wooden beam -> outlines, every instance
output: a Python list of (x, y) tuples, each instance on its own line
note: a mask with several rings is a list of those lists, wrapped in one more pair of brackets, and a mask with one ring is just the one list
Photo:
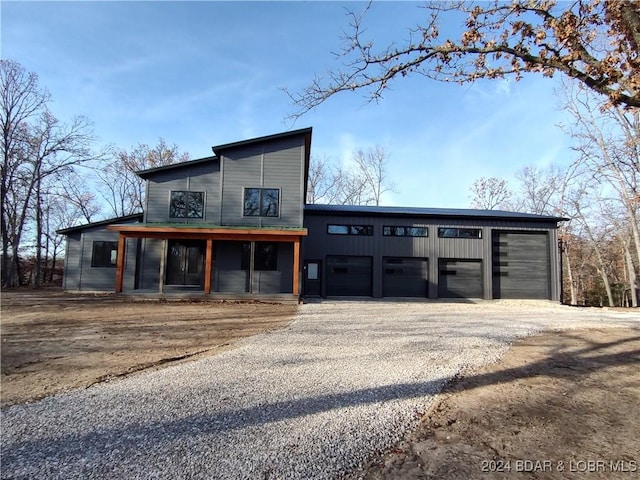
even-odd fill
[(211, 291), (211, 276), (212, 272), (213, 250), (213, 239), (209, 238), (206, 241), (205, 265), (204, 280), (204, 293), (208, 295)]
[(116, 271), (116, 278), (115, 293), (122, 293), (123, 289), (123, 282), (124, 268), (126, 249), (126, 239), (123, 235), (119, 235), (118, 242), (117, 254)]
[(250, 227), (244, 228), (201, 227), (189, 226), (182, 227), (172, 226), (153, 226), (141, 224), (135, 225), (109, 225), (106, 229), (118, 231), (129, 236), (145, 236), (149, 234), (179, 234), (177, 235), (192, 234), (202, 236), (209, 235), (207, 236), (219, 235), (223, 236), (232, 235), (256, 235), (279, 236), (306, 236), (309, 231), (305, 228), (291, 228), (287, 229), (269, 228), (254, 228)]
[(300, 240), (298, 237), (294, 242), (293, 271), (293, 295), (299, 295), (299, 282), (300, 260)]

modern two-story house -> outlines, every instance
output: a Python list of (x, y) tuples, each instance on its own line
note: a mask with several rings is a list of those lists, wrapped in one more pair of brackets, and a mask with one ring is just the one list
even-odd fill
[(512, 298), (538, 298), (558, 300), (560, 287), (556, 229), (562, 218), (509, 212), (471, 210), (317, 205), (305, 205), (312, 130), (307, 128), (213, 147), (214, 156), (138, 172), (146, 182), (146, 205), (142, 214), (60, 230), (68, 237), (63, 288), (70, 290), (102, 290), (131, 293), (184, 291), (216, 297), (235, 296), (335, 297)]

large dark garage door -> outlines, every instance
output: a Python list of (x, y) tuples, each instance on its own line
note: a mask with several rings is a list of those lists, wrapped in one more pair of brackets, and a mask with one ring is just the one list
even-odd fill
[(439, 273), (438, 296), (441, 298), (483, 298), (482, 270), (482, 264), (480, 260), (457, 260), (439, 259)]
[(418, 258), (383, 257), (383, 296), (388, 297), (426, 297), (428, 294), (428, 259)]
[(366, 256), (327, 256), (327, 273), (326, 286), (327, 296), (372, 296), (372, 257)]
[(546, 233), (535, 233), (493, 232), (493, 286), (494, 298), (519, 299), (550, 299), (550, 276), (548, 246), (548, 237)]

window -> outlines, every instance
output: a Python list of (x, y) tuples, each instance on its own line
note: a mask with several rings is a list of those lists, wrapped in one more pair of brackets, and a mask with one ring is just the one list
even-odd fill
[(118, 242), (106, 241), (93, 241), (93, 247), (91, 265), (93, 267), (116, 267), (117, 254)]
[(204, 192), (182, 191), (172, 191), (170, 199), (170, 210), (169, 214), (170, 218), (203, 218), (204, 214)]
[(327, 233), (334, 235), (348, 235), (369, 236), (373, 235), (373, 225), (341, 225), (329, 224), (327, 227)]
[(383, 226), (383, 235), (386, 236), (409, 237), (428, 237), (428, 227), (402, 226)]
[[(254, 271), (277, 271), (277, 244), (273, 243), (255, 242), (254, 267)], [(251, 246), (251, 242), (244, 242), (242, 245), (241, 270), (250, 270)]]
[(443, 238), (481, 238), (481, 229), (461, 228), (438, 228), (438, 237)]
[(244, 188), (244, 216), (278, 217), (279, 213), (279, 189), (267, 188)]

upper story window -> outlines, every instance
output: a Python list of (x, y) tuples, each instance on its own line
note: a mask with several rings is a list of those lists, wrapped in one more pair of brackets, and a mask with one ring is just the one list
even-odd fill
[(116, 267), (117, 253), (118, 242), (108, 241), (94, 241), (92, 247), (92, 252), (91, 267)]
[(169, 218), (203, 218), (204, 214), (204, 192), (186, 191), (172, 191), (170, 199), (170, 207)]
[(443, 238), (481, 238), (481, 229), (467, 228), (438, 228), (438, 237)]
[(244, 216), (279, 217), (279, 202), (280, 190), (272, 188), (244, 188)]
[(334, 235), (350, 235), (369, 236), (373, 235), (373, 225), (343, 225), (329, 224), (327, 227), (327, 233)]
[(428, 227), (404, 226), (383, 226), (383, 236), (409, 237), (428, 237)]

